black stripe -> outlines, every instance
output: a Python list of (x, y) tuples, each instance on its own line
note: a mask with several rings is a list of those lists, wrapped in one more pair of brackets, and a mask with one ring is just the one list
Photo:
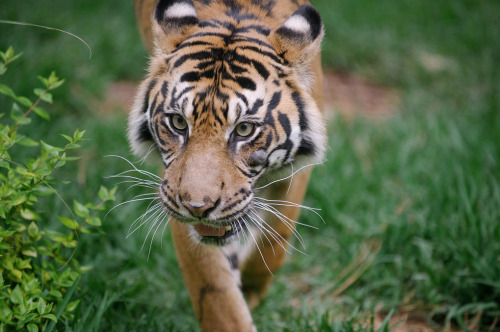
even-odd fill
[(257, 90), (256, 89), (256, 85), (254, 81), (249, 78), (241, 76), (239, 76), (235, 78), (235, 81), (239, 84), (241, 88), (246, 89), (253, 91)]
[(212, 45), (211, 43), (203, 41), (192, 41), (190, 42), (184, 42), (180, 44), (177, 48), (177, 50), (187, 47), (196, 46), (201, 46)]
[(255, 69), (256, 69), (260, 76), (262, 76), (266, 81), (270, 74), (269, 72), (261, 63), (256, 61), (252, 61), (252, 63)]
[(264, 26), (260, 25), (248, 25), (250, 26), (246, 26), (236, 29), (235, 32), (236, 34), (250, 32), (248, 31), (252, 30), (262, 35), (267, 36), (270, 34), (271, 30)]
[(228, 255), (226, 256), (230, 265), (231, 269), (233, 270), (237, 270), (238, 268), (238, 259), (237, 254), (231, 254), (233, 255)]
[(268, 113), (269, 113), (278, 107), (279, 104), (281, 100), (281, 93), (280, 91), (274, 93), (268, 105), (267, 112)]
[(140, 128), (138, 134), (138, 140), (143, 142), (146, 141), (153, 141), (153, 137), (149, 128), (148, 122), (146, 121), (144, 121), (140, 126)]
[(296, 153), (298, 155), (306, 155), (308, 156), (313, 155), (316, 153), (316, 149), (312, 142), (305, 138), (302, 138), (301, 144), (300, 145)]
[(289, 117), (282, 113), (279, 113), (278, 118), (279, 121), (281, 125), (287, 136), (290, 136), (291, 132), (291, 127), (290, 122), (288, 118)]
[(299, 115), (299, 123), (301, 131), (303, 131), (307, 130), (309, 126), (307, 116), (306, 118), (305, 110), (305, 106), (303, 101), (301, 97), (297, 91), (292, 92), (292, 98), (294, 101), (298, 109)]
[(212, 53), (207, 51), (201, 51), (199, 52), (191, 53), (181, 56), (174, 64), (174, 68), (178, 67), (188, 60), (196, 60), (211, 59), (212, 57)]
[(182, 75), (180, 79), (180, 82), (196, 82), (200, 80), (200, 73), (195, 71), (190, 71), (192, 72), (188, 72)]
[(153, 79), (148, 85), (146, 92), (146, 94), (143, 105), (142, 112), (142, 113), (146, 113), (148, 109), (149, 105), (150, 94), (152, 89), (156, 85), (157, 81), (156, 79)]

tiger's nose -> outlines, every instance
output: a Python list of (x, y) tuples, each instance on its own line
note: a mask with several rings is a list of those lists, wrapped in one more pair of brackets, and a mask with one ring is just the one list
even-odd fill
[(199, 218), (203, 216), (208, 210), (213, 208), (215, 204), (211, 203), (207, 203), (209, 204), (204, 203), (190, 202), (182, 202), (183, 206), (195, 217)]

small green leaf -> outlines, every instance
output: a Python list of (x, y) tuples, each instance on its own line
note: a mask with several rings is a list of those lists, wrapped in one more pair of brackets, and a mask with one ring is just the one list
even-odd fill
[(40, 141), (44, 150), (48, 152), (49, 153), (55, 153), (63, 151), (63, 149), (56, 147), (53, 146), (48, 144), (43, 141)]
[(45, 89), (39, 88), (35, 88), (33, 91), (35, 95), (39, 97), (43, 94), (45, 93)]
[(71, 143), (73, 142), (73, 138), (67, 135), (61, 134), (59, 134)]
[(33, 110), (37, 115), (46, 120), (49, 120), (50, 118), (50, 116), (48, 112), (44, 109), (40, 107), (35, 107)]
[(102, 225), (101, 219), (99, 217), (95, 217), (95, 216), (93, 217), (89, 217), (85, 219), (85, 222), (90, 225), (99, 227), (100, 226)]
[(91, 266), (80, 266), (79, 270), (82, 274), (87, 272), (93, 269), (93, 267)]
[(12, 303), (19, 304), (21, 304), (23, 299), (23, 295), (19, 285), (16, 285), (16, 286), (12, 291), (10, 295), (10, 299)]
[(32, 211), (28, 209), (22, 209), (20, 212), (21, 216), (26, 220), (35, 220), (37, 219), (37, 215)]
[(48, 81), (49, 85), (52, 85), (58, 82), (59, 80), (60, 79), (56, 76), (55, 71), (52, 71), (49, 77), (48, 76)]
[(18, 263), (18, 267), (23, 270), (26, 269), (31, 269), (32, 267), (30, 263), (31, 261), (31, 259), (26, 259), (24, 260), (20, 260)]
[(84, 218), (88, 217), (90, 212), (88, 208), (80, 203), (78, 201), (74, 200), (74, 210), (76, 214), (80, 217)]
[(60, 80), (52, 84), (51, 85), (50, 87), (52, 90), (57, 88), (61, 86), (65, 81), (63, 78), (62, 80)]
[(77, 129), (74, 133), (73, 137), (74, 137), (75, 140), (81, 140), (83, 137), (85, 133), (85, 130), (81, 131), (80, 131)]
[(37, 251), (36, 251), (33, 249), (26, 249), (22, 251), (22, 253), (23, 255), (36, 258), (37, 256)]
[(46, 303), (43, 298), (39, 298), (37, 305), (37, 310), (40, 315), (44, 314), (45, 312), (46, 307)]
[(52, 104), (53, 102), (53, 98), (51, 93), (47, 92), (46, 92), (41, 95), (40, 94), (40, 99), (43, 101), (48, 102), (46, 103)]
[(98, 194), (99, 198), (104, 201), (115, 200), (115, 195), (117, 188), (117, 187), (112, 188), (114, 189), (108, 190), (106, 187), (102, 186), (101, 186)]
[(45, 78), (41, 76), (37, 76), (38, 79), (43, 83), (45, 87), (48, 87), (49, 86), (49, 82), (48, 79)]
[(38, 228), (38, 227), (35, 222), (31, 222), (28, 228), (28, 232), (29, 236), (34, 237), (36, 237), (37, 236), (39, 231)]
[(57, 319), (55, 315), (51, 314), (46, 314), (44, 315), (43, 316), (43, 317), (51, 320), (55, 322), (57, 322)]
[(16, 95), (15, 94), (11, 88), (3, 84), (0, 84), (0, 93), (1, 93), (5, 95), (10, 96), (15, 98)]
[(14, 98), (21, 104), (26, 107), (31, 107), (33, 104), (30, 99), (27, 98), (23, 96), (18, 96)]
[(80, 300), (76, 300), (74, 301), (73, 301), (69, 303), (68, 304), (66, 308), (66, 312), (67, 311), (71, 312), (75, 310), (80, 302)]
[(35, 319), (37, 316), (37, 314), (35, 313), (24, 313), (21, 320), (20, 321), (17, 326), (19, 330), (19, 326), (21, 326), (21, 327)]
[(38, 332), (38, 326), (32, 323), (31, 323), (27, 325), (27, 328), (28, 332)]
[(17, 206), (27, 201), (27, 197), (28, 198), (26, 193), (20, 193), (14, 197), (10, 203), (13, 206)]
[(9, 62), (12, 62), (16, 60), (21, 56), (22, 56), (23, 53), (21, 53), (23, 52), (19, 53), (13, 56), (9, 59)]
[(10, 279), (16, 282), (21, 282), (22, 280), (22, 272), (20, 270), (16, 269), (12, 269), (9, 275)]
[(64, 226), (69, 227), (67, 228), (73, 229), (73, 230), (78, 228), (79, 226), (78, 222), (77, 222), (74, 220), (64, 217), (58, 217), (58, 218)]
[(18, 141), (17, 143), (23, 146), (28, 147), (35, 147), (39, 145), (40, 144), (36, 141), (28, 137), (21, 137)]
[(54, 297), (58, 298), (62, 298), (62, 293), (60, 291), (54, 290), (52, 290), (48, 293)]
[(14, 50), (12, 46), (9, 46), (9, 47), (5, 53), (4, 55), (5, 57), (5, 61), (7, 61), (11, 59), (14, 54)]

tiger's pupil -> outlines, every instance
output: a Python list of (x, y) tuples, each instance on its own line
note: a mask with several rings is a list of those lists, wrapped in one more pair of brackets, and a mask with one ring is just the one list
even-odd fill
[(187, 128), (187, 124), (186, 120), (182, 117), (178, 115), (174, 115), (172, 119), (172, 123), (175, 128), (179, 130), (184, 130)]
[(236, 134), (243, 137), (249, 136), (253, 131), (254, 126), (252, 123), (244, 122), (239, 124), (238, 124), (236, 128)]

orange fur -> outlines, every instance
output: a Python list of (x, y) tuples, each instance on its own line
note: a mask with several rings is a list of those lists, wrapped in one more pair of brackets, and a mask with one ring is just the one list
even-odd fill
[[(178, 259), (195, 312), (203, 331), (255, 331), (249, 309), (255, 307), (266, 294), (272, 279), (270, 271), (275, 272), (283, 264), (286, 254), (278, 240), (271, 238), (269, 242), (259, 241), (260, 252), (254, 247), (241, 264), (243, 290), (247, 298), (247, 305), (232, 275), (230, 266), (222, 250), (218, 247), (200, 246), (194, 243), (187, 226), (180, 222), (172, 220), (171, 229)], [(227, 193), (237, 190), (243, 180), (229, 170), (227, 165), (231, 164), (228, 153), (223, 151), (226, 143), (208, 139), (202, 131), (193, 134), (194, 138), (179, 160), (168, 172), (182, 175), (172, 180), (174, 186), (182, 191), (184, 187), (194, 201), (200, 201), (208, 197), (213, 200), (219, 195), (220, 183), (225, 183)], [(185, 35), (180, 34), (164, 38), (156, 25), (150, 22), (157, 0), (135, 0), (135, 9), (140, 31), (148, 50), (153, 56), (150, 67), (150, 75), (160, 75), (167, 70), (164, 60), (153, 55), (171, 51)], [(266, 188), (267, 198), (287, 201), (300, 204), (305, 194), (310, 173), (306, 171), (296, 175), (290, 189), (288, 181), (279, 182)], [(254, 13), (273, 31), (279, 28), (298, 7), (295, 3), (304, 4), (309, 1), (278, 0), (272, 16), (266, 16), (262, 10), (249, 1), (235, 0), (239, 3), (247, 3), (248, 11)], [(313, 45), (308, 56), (315, 59), (300, 70), (307, 70), (312, 78), (311, 95), (305, 98), (306, 102), (313, 101), (321, 111), (323, 103), (322, 88), (323, 80), (320, 55), (314, 55), (319, 45)], [(227, 8), (214, 0), (210, 6), (203, 6), (196, 1), (195, 5), (199, 21), (216, 16)], [(286, 225), (274, 216), (268, 216), (267, 223), (287, 241), (293, 236), (294, 226)], [(270, 40), (278, 51), (288, 49), (288, 54), (292, 61), (305, 61), (299, 57), (301, 44), (295, 49), (289, 49), (286, 39), (271, 36)], [(297, 220), (300, 210), (296, 207), (283, 206), (276, 208), (290, 219)], [(208, 153), (214, 158), (207, 160), (200, 156)], [(293, 102), (283, 97), (282, 104)], [(145, 83), (141, 86), (140, 91), (145, 91)], [(299, 121), (292, 116), (291, 121)], [(255, 38), (262, 38), (256, 34)]]

